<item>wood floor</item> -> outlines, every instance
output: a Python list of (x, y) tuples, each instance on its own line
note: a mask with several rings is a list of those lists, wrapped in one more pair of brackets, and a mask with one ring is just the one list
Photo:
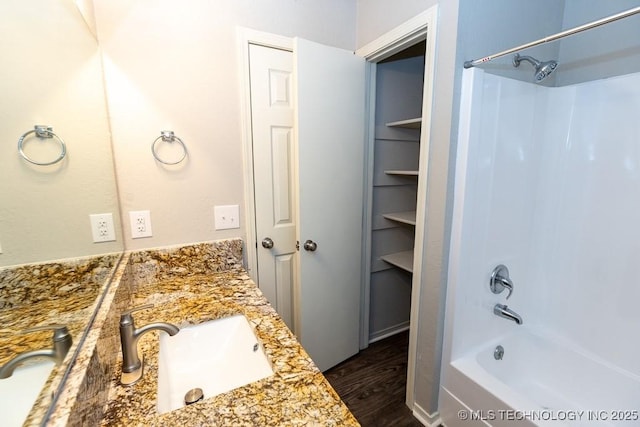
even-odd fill
[(423, 425), (412, 416), (410, 409), (405, 404), (405, 393), (408, 347), (408, 331), (374, 343), (357, 355), (326, 371), (324, 375), (363, 427), (384, 427), (388, 426), (399, 427), (419, 427)]

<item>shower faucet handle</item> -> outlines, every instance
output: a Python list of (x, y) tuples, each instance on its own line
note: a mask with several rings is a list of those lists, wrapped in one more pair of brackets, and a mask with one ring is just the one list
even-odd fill
[(490, 278), (490, 287), (491, 291), (495, 294), (499, 294), (504, 291), (505, 288), (508, 289), (508, 293), (506, 299), (509, 299), (513, 292), (513, 283), (509, 276), (509, 272), (508, 268), (504, 265), (501, 264), (494, 268)]

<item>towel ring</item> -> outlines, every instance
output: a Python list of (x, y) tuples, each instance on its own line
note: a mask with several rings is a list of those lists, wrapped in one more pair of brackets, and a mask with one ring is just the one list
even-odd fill
[[(25, 160), (35, 165), (44, 166), (51, 165), (59, 162), (66, 156), (66, 145), (62, 139), (54, 133), (52, 127), (45, 125), (36, 125), (33, 130), (28, 131), (21, 136), (18, 141), (18, 150), (21, 157)], [(24, 141), (26, 137), (33, 133), (35, 133), (38, 138), (55, 138), (59, 143), (61, 147), (60, 155), (54, 160), (49, 162), (39, 162), (32, 159), (27, 156), (23, 149)]]
[[(184, 143), (180, 138), (175, 135), (173, 131), (161, 131), (161, 136), (155, 139), (151, 146), (151, 150), (154, 158), (161, 163), (168, 165), (174, 165), (179, 163), (183, 161), (187, 155), (187, 151), (186, 147)], [(168, 162), (163, 160), (158, 156), (155, 148), (156, 144), (160, 140), (170, 143), (177, 141), (181, 145), (183, 150), (183, 154), (181, 158), (174, 162)]]

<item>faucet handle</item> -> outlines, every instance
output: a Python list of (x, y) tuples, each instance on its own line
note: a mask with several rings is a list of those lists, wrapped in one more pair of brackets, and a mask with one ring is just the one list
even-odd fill
[(25, 334), (38, 331), (52, 330), (54, 331), (53, 340), (58, 341), (68, 339), (70, 334), (66, 325), (60, 324), (53, 324), (51, 325), (44, 325), (32, 327), (21, 331), (22, 334)]
[(149, 303), (147, 304), (146, 304), (129, 309), (121, 313), (120, 320), (120, 324), (124, 324), (133, 323), (133, 319), (131, 315), (133, 312), (140, 311), (146, 309), (153, 308), (155, 304)]
[(504, 291), (505, 288), (508, 289), (508, 294), (506, 298), (508, 300), (513, 292), (513, 283), (509, 276), (509, 271), (506, 266), (501, 264), (495, 267), (491, 275), (490, 280), (490, 289), (494, 294), (498, 294)]
[(146, 309), (153, 308), (155, 304), (149, 303), (147, 304), (146, 304), (129, 309), (121, 313), (123, 314), (120, 315), (129, 315), (134, 312), (139, 311)]

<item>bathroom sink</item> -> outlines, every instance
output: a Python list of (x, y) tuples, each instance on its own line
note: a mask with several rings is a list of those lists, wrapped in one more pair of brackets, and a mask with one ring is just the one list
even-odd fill
[(52, 360), (42, 360), (35, 363), (27, 364), (17, 367), (9, 378), (4, 379), (0, 379), (0, 412), (2, 420), (2, 425), (7, 427), (18, 426), (22, 426), (32, 407), (38, 397), (50, 374), (55, 364)]
[(237, 315), (182, 328), (175, 336), (160, 334), (160, 344), (158, 378), (158, 392), (157, 409), (160, 414), (183, 407), (185, 403), (185, 395), (190, 391), (198, 388), (202, 390), (205, 399), (251, 383), (272, 375), (273, 371), (266, 355), (245, 315)]

